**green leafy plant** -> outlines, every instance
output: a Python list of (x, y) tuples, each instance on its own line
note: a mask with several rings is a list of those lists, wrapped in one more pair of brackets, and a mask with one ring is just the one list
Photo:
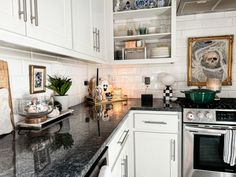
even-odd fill
[(62, 76), (58, 76), (56, 75), (53, 77), (49, 75), (48, 76), (49, 85), (46, 86), (47, 88), (52, 90), (57, 93), (57, 94), (61, 96), (65, 96), (67, 92), (70, 88), (72, 84), (72, 82), (71, 78), (66, 77)]

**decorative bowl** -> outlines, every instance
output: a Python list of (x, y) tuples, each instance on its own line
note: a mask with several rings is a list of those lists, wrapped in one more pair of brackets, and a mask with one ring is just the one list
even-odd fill
[(31, 98), (19, 99), (18, 102), (18, 114), (27, 118), (39, 118), (45, 116), (53, 111), (53, 106), (51, 105), (49, 105), (50, 99), (49, 97), (33, 97), (35, 98)]

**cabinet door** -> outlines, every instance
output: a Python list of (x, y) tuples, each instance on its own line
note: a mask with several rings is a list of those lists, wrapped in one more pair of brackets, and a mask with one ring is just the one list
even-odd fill
[(127, 139), (120, 153), (114, 166), (112, 170), (112, 176), (117, 177), (129, 177), (130, 172), (129, 171), (130, 167), (129, 169), (130, 159), (130, 155), (129, 151), (130, 139), (128, 136)]
[(19, 11), (23, 11), (23, 0), (0, 0), (0, 29), (6, 30), (12, 32), (14, 32), (20, 34), (25, 34), (25, 28), (24, 15), (22, 14), (20, 18), (19, 13)]
[(93, 47), (95, 44), (95, 35), (93, 35), (92, 20), (92, 12), (91, 7), (92, 9), (91, 0), (72, 0), (72, 7), (73, 27), (73, 46), (75, 50), (81, 53), (86, 54), (92, 56), (93, 54)]
[(156, 176), (165, 177), (177, 177), (177, 165), (176, 160), (177, 162), (177, 156), (176, 151), (177, 153), (177, 147), (175, 144), (177, 139), (177, 135), (142, 132), (135, 132), (135, 171), (136, 177), (158, 177)]
[(49, 0), (28, 0), (28, 4), (29, 10), (28, 12), (29, 16), (36, 17), (36, 19), (31, 20), (29, 19), (27, 23), (27, 35), (30, 37), (40, 40), (63, 47), (68, 48), (72, 48), (72, 42), (71, 19), (71, 0), (53, 0), (47, 1)]
[(96, 46), (95, 53), (96, 51), (95, 56), (99, 58), (104, 59), (105, 55), (105, 1), (103, 0), (92, 0), (92, 13), (93, 29), (97, 30), (97, 39), (94, 41), (97, 43)]

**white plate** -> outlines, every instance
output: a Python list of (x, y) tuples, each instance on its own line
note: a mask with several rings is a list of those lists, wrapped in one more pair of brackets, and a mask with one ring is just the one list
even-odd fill
[(169, 55), (161, 55), (163, 56), (159, 55), (161, 56), (149, 56), (152, 58), (169, 58), (171, 56)]

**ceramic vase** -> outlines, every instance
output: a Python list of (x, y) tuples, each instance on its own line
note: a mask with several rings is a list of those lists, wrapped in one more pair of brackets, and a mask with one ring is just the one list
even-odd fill
[(55, 101), (59, 101), (57, 102), (61, 103), (62, 107), (62, 111), (64, 111), (68, 110), (69, 104), (69, 99), (68, 95), (62, 96), (57, 96), (59, 95), (55, 96), (54, 97)]

